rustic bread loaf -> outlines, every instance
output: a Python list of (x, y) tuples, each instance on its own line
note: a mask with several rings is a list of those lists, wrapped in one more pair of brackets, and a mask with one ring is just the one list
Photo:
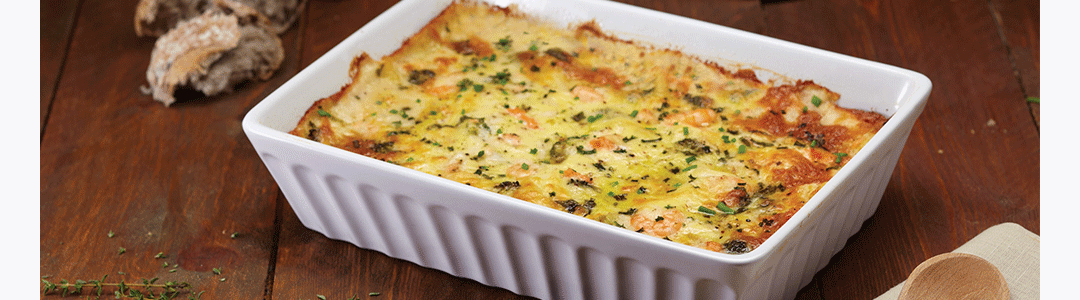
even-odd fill
[(247, 79), (256, 77), (265, 80), (279, 67), (284, 55), (284, 50), (278, 37), (259, 26), (251, 25), (241, 26), (237, 16), (214, 11), (208, 11), (200, 16), (181, 22), (172, 30), (157, 40), (147, 72), (147, 77), (153, 97), (167, 106), (176, 101), (173, 94), (179, 87), (188, 86), (200, 91), (207, 95), (212, 95), (231, 90), (232, 86)]

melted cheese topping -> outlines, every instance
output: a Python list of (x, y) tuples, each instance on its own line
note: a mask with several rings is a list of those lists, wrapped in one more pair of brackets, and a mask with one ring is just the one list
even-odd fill
[(634, 231), (714, 251), (744, 253), (754, 249), (790, 218), (887, 120), (879, 114), (836, 107), (839, 95), (809, 81), (786, 84), (762, 83), (751, 70), (732, 71), (673, 50), (649, 47), (605, 35), (594, 22), (561, 29), (517, 12), (469, 2), (454, 3), (395, 52), (379, 61), (362, 54), (352, 65), (353, 82), (335, 94), (315, 103), (290, 133), (389, 162)]

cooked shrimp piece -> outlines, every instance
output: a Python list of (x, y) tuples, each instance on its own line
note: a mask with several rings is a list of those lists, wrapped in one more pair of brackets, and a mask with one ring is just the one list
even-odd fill
[(571, 168), (569, 168), (563, 172), (563, 176), (571, 179), (580, 181), (585, 182), (589, 184), (592, 184), (593, 179), (587, 175), (583, 174), (577, 172)]
[(521, 108), (516, 107), (507, 109), (508, 113), (523, 121), (527, 128), (532, 129), (538, 129), (539, 127), (538, 122), (533, 118), (527, 115), (527, 111)]
[(576, 86), (570, 91), (574, 96), (578, 97), (578, 100), (585, 102), (595, 102), (603, 100), (603, 96), (599, 92), (592, 88), (584, 86)]
[(605, 137), (598, 137), (589, 141), (589, 145), (594, 149), (599, 150), (604, 150), (609, 151), (617, 149), (618, 147), (615, 142)]
[(674, 209), (667, 209), (656, 215), (650, 213), (639, 211), (631, 217), (631, 228), (636, 231), (641, 229), (646, 234), (653, 236), (662, 238), (667, 237), (676, 233), (681, 229), (684, 223), (684, 216), (681, 211)]
[(680, 112), (667, 116), (664, 120), (665, 124), (671, 125), (677, 122), (680, 124), (685, 124), (697, 127), (705, 127), (710, 125), (716, 118), (716, 114), (713, 110), (704, 108), (700, 108), (690, 111)]
[(444, 97), (449, 96), (458, 91), (458, 87), (454, 86), (440, 85), (442, 86), (430, 85), (424, 85), (423, 88), (423, 92), (427, 94), (436, 96), (440, 97)]

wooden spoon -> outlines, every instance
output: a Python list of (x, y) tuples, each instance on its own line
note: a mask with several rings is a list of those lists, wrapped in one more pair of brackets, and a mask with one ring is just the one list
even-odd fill
[(935, 256), (922, 263), (915, 268), (906, 281), (900, 293), (899, 300), (920, 299), (1009, 299), (1009, 290), (1005, 279), (994, 265), (982, 258), (974, 255), (962, 253), (948, 253)]

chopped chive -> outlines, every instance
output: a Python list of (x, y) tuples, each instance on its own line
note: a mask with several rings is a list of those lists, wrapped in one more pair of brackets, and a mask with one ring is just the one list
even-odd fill
[(817, 140), (812, 140), (810, 144), (810, 147), (816, 147), (817, 145)]
[(212, 272), (217, 275), (220, 275), (222, 271), (221, 270), (220, 268), (214, 267), (216, 268), (212, 268)]
[(715, 215), (716, 213), (717, 212), (713, 210), (703, 206), (699, 206), (698, 211), (709, 215)]
[(110, 230), (107, 234), (107, 237), (111, 238), (115, 236), (114, 232)]
[(124, 254), (126, 251), (127, 250), (123, 247), (119, 247), (118, 252), (118, 254)]
[(482, 150), (478, 152), (476, 156), (478, 158), (483, 157), (485, 153), (486, 152)]
[(234, 239), (238, 237), (239, 235), (239, 233), (238, 232), (234, 232), (230, 235), (231, 236), (229, 237)]
[(716, 208), (723, 212), (727, 214), (733, 214), (734, 212), (734, 210), (726, 205), (724, 202), (718, 202)]
[(805, 106), (802, 108), (802, 112), (804, 113), (808, 112), (808, 108), (809, 107)]
[(473, 88), (475, 92), (479, 92), (483, 91), (484, 87), (484, 86), (479, 84), (475, 84), (474, 86), (473, 84)]
[(631, 112), (630, 116), (632, 117), (636, 117), (638, 113), (638, 110), (635, 110)]
[(681, 172), (686, 172), (697, 168), (697, 165), (691, 165), (681, 170)]
[(1026, 98), (1027, 102), (1036, 103), (1040, 103), (1040, 98), (1038, 97), (1028, 97)]
[(822, 100), (815, 95), (815, 96), (812, 97), (811, 102), (815, 107), (819, 107), (821, 105), (822, 101)]
[(318, 115), (323, 117), (327, 117), (332, 116), (329, 113), (321, 109), (317, 110)]
[(529, 165), (525, 163), (523, 163), (522, 162), (521, 167), (523, 170), (527, 170), (529, 169)]
[(696, 156), (690, 156), (685, 159), (686, 163), (688, 163), (692, 162), (696, 160)]
[(599, 119), (603, 117), (603, 114), (596, 114), (598, 115), (591, 116), (587, 118), (587, 122), (592, 123)]
[(367, 295), (371, 296), (378, 296), (382, 293), (376, 292), (372, 292)]
[(688, 137), (689, 133), (688, 127), (683, 127), (683, 133), (686, 137), (687, 135)]
[(530, 154), (535, 154), (539, 151), (535, 148), (533, 148), (530, 150)]
[(159, 252), (153, 257), (158, 258), (163, 258), (167, 257), (163, 252)]

